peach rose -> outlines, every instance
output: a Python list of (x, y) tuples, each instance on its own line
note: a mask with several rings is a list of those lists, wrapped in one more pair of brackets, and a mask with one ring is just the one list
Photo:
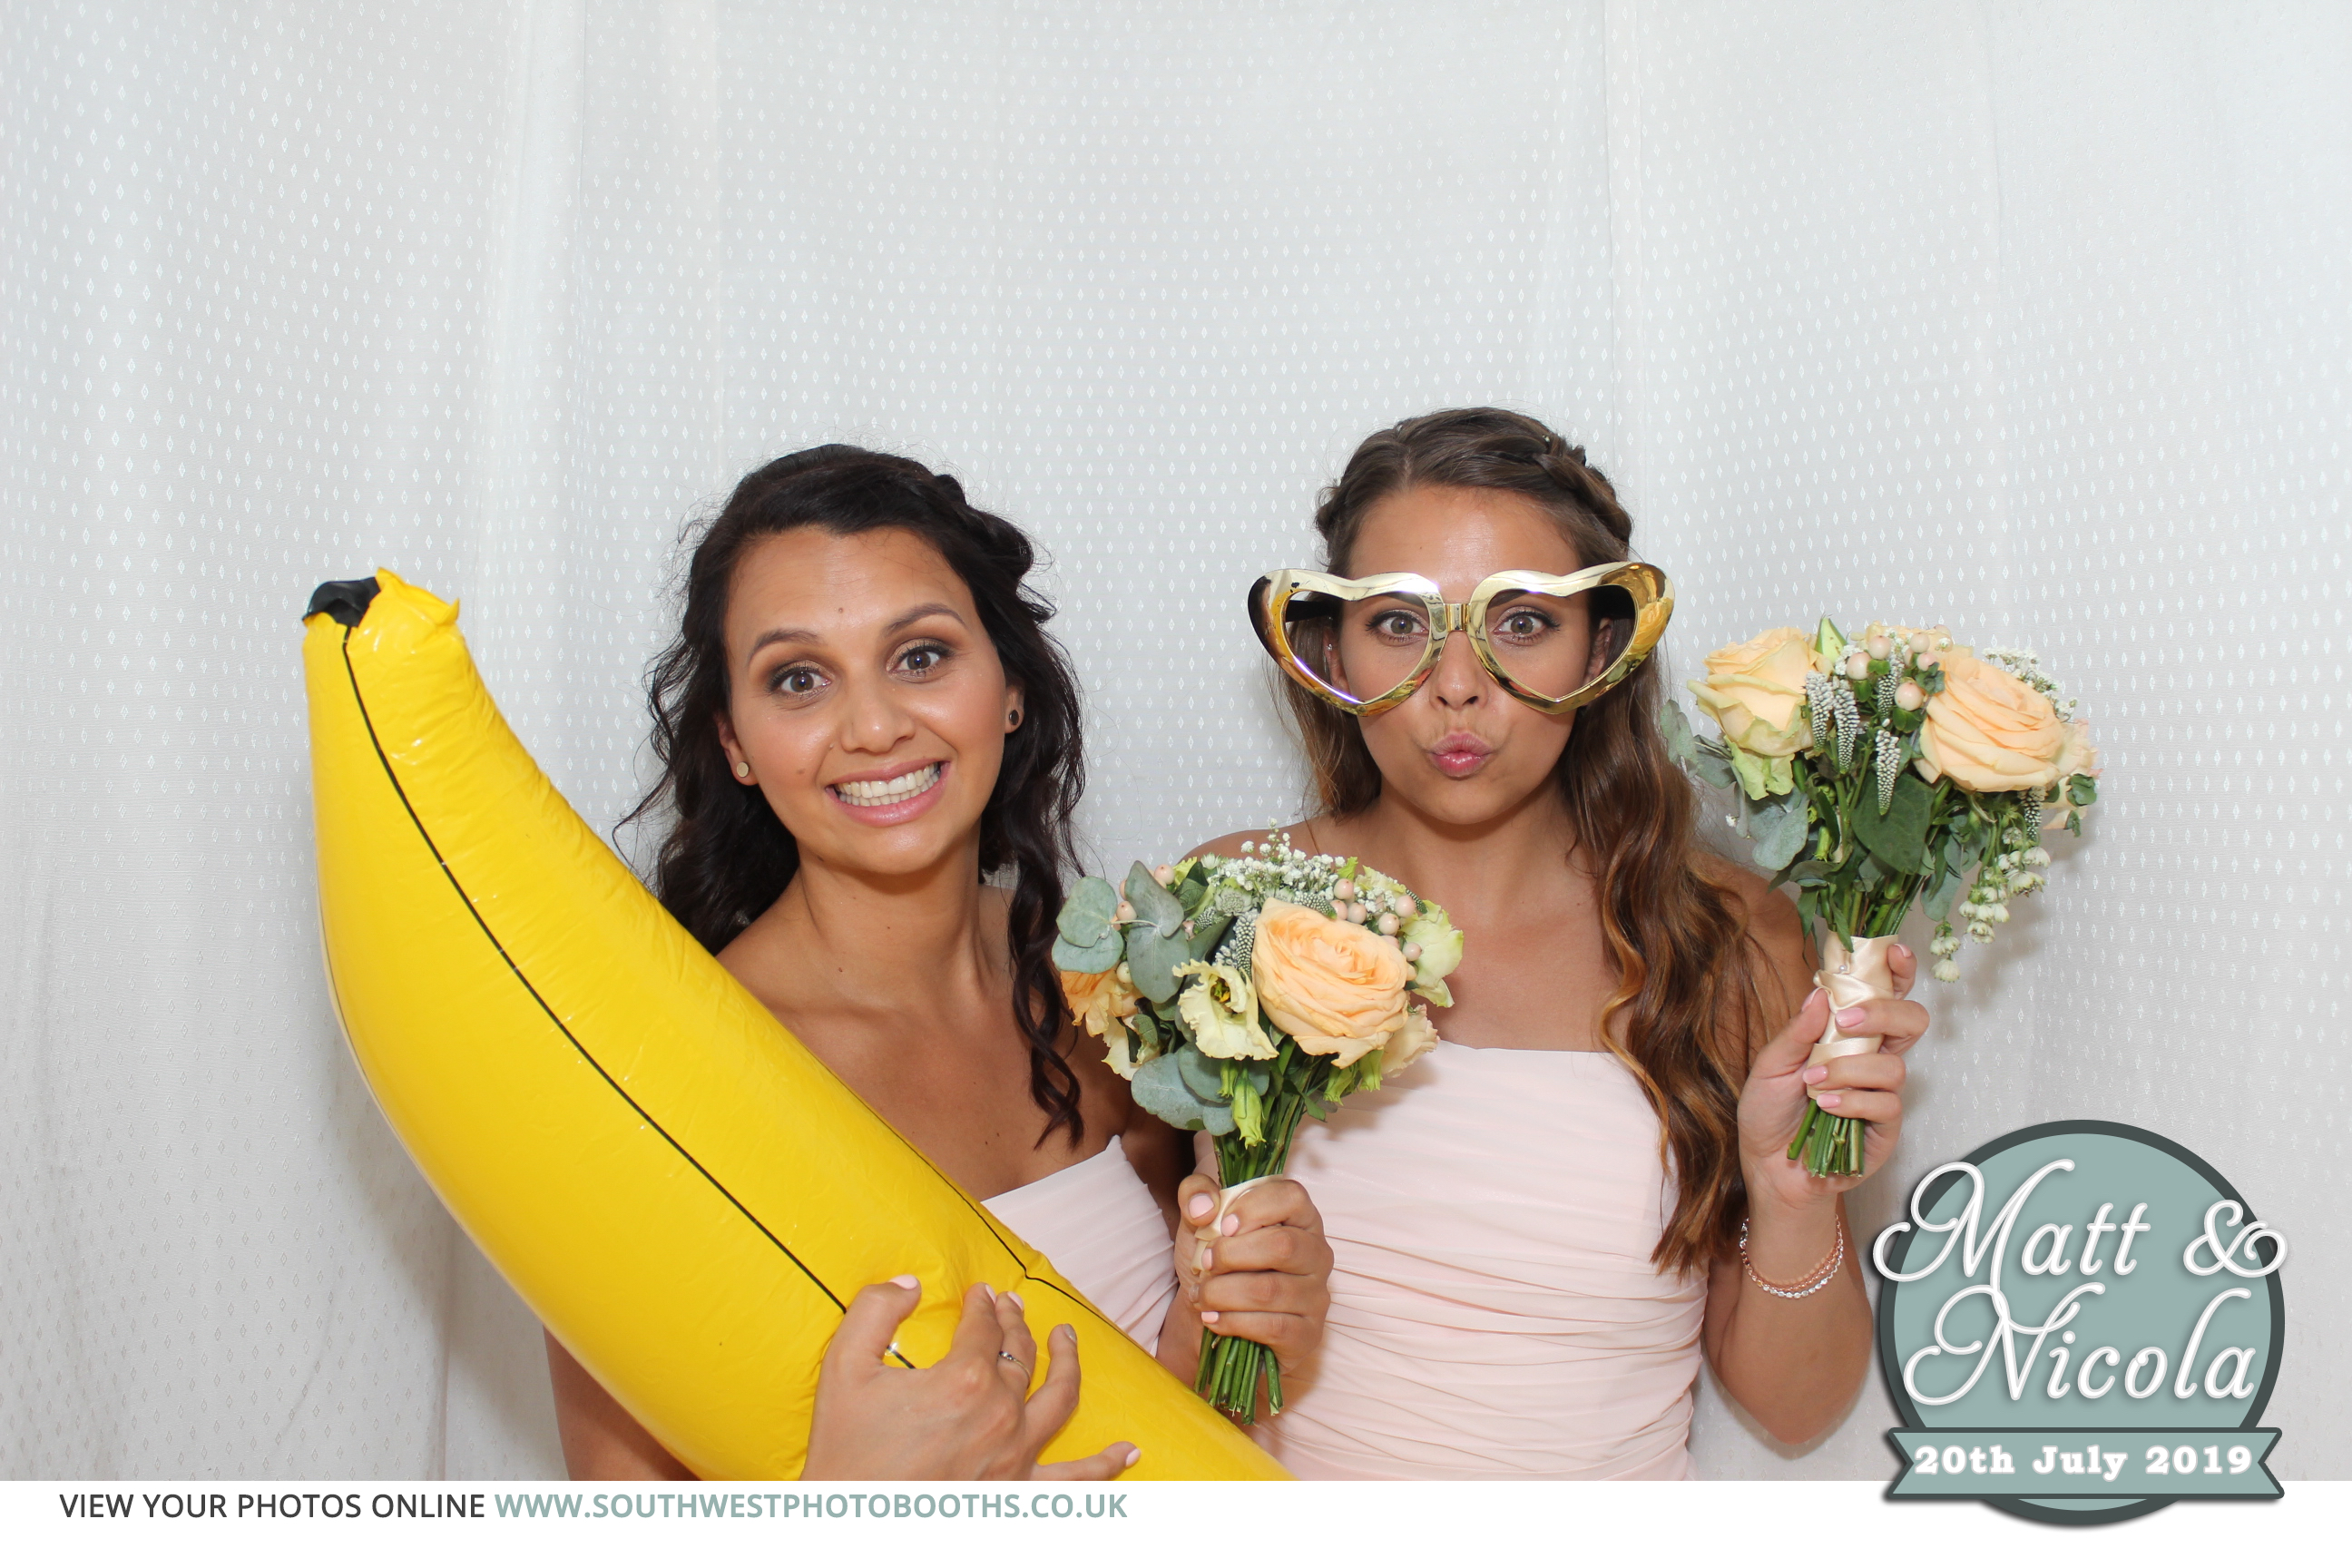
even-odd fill
[(1255, 929), (1251, 958), (1252, 976), (1266, 1016), (1310, 1054), (1333, 1057), (1345, 1067), (1382, 1044), (1404, 1023), (1406, 989), (1415, 973), (1394, 942), (1361, 926), (1328, 918), (1308, 909), (1275, 900), (1263, 906)]
[(1954, 647), (1941, 660), (1946, 688), (1927, 700), (1920, 736), (1919, 773), (1931, 783), (1946, 775), (1970, 792), (1988, 793), (2046, 787), (2060, 776), (2059, 763), (2070, 739), (2050, 700), (2004, 670)]
[(1706, 657), (1706, 679), (1687, 683), (1697, 705), (1718, 724), (1726, 740), (1745, 752), (1766, 757), (1788, 757), (1809, 748), (1811, 730), (1804, 712), (1806, 675), (1815, 671), (1815, 652), (1808, 635), (1793, 627), (1777, 627), (1744, 643), (1723, 648)]
[(1124, 1077), (1131, 1077), (1134, 1068), (1129, 1034), (1122, 1021), (1139, 1011), (1140, 997), (1123, 963), (1097, 974), (1058, 971), (1060, 983), (1073, 1018), (1109, 1047), (1108, 1060)]

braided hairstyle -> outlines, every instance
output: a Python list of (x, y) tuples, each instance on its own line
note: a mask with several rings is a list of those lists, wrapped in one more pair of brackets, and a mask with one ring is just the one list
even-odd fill
[[(1689, 781), (1666, 755), (1654, 718), (1662, 699), (1658, 662), (1650, 659), (1608, 694), (1578, 711), (1551, 779), (1593, 873), (1603, 932), (1619, 982), (1604, 1009), (1604, 1037), (1634, 1075), (1660, 1120), (1662, 1147), (1679, 1187), (1677, 1204), (1656, 1248), (1655, 1262), (1668, 1270), (1699, 1267), (1731, 1252), (1746, 1202), (1737, 1141), (1737, 1100), (1764, 1018), (1756, 986), (1763, 954), (1748, 933), (1743, 897), (1695, 839), (1697, 801)], [(1328, 571), (1344, 577), (1367, 514), (1382, 499), (1419, 487), (1507, 490), (1533, 500), (1558, 527), (1584, 567), (1631, 558), (1632, 521), (1603, 473), (1540, 421), (1499, 408), (1445, 410), (1406, 420), (1365, 440), (1319, 502), (1315, 520)], [(1368, 810), (1381, 795), (1381, 779), (1358, 721), (1287, 682), (1283, 684), (1324, 810), (1342, 819)], [(1595, 593), (1596, 637), (1608, 637), (1620, 608)]]
[(1030, 1048), (1032, 1097), (1048, 1117), (1040, 1142), (1060, 1129), (1074, 1143), (1083, 1136), (1077, 1078), (1064, 1058), (1063, 997), (1049, 953), (1066, 876), (1076, 863), (1069, 822), (1085, 787), (1078, 689), (1065, 650), (1045, 629), (1054, 607), (1024, 581), (1037, 558), (1032, 542), (1013, 523), (971, 506), (956, 479), (901, 457), (830, 444), (785, 456), (747, 475), (696, 540), (685, 575), (679, 630), (648, 669), (648, 701), (660, 776), (623, 824), (665, 806), (672, 820), (655, 865), (652, 888), (667, 910), (709, 952), (719, 951), (780, 897), (799, 868), (798, 846), (760, 792), (735, 780), (718, 736), (730, 692), (723, 631), (736, 567), (750, 545), (804, 527), (844, 537), (895, 527), (927, 542), (967, 585), (1009, 682), (1022, 689), (1023, 722), (1007, 736), (1001, 769), (978, 826), (982, 875), (1013, 868), (1009, 921), (1015, 1022)]

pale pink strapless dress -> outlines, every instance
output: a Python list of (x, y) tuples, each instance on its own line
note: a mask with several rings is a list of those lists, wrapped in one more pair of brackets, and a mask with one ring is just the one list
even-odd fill
[[(1176, 1288), (1172, 1244), (1162, 1210), (1124, 1154), (1121, 1140), (1115, 1135), (1103, 1152), (1037, 1181), (983, 1201), (992, 1214), (1039, 1251), (1099, 1310), (1149, 1352), (1153, 1351)], [(1032, 1328), (1042, 1338), (1052, 1320), (1033, 1318)]]
[(1663, 1276), (1649, 1260), (1672, 1203), (1654, 1112), (1628, 1071), (1607, 1053), (1479, 1049), (1443, 1042), (1377, 1093), (1353, 1097), (1324, 1125), (1306, 1124), (1287, 1167), (1316, 1201), (1336, 1256), (1328, 1332), (1309, 1383), (1260, 1434), (1269, 1450), (1304, 1479), (1683, 1479), (1706, 1290), (1704, 1275)]

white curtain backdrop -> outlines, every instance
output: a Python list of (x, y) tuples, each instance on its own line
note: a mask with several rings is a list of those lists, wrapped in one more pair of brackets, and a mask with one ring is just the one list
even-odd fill
[[(509, 719), (593, 823), (618, 818), (644, 768), (641, 684), (679, 530), (758, 460), (819, 439), (856, 439), (943, 464), (1042, 539), (1091, 704), (1090, 843), (1112, 867), (1294, 812), (1300, 792), (1240, 604), (1257, 572), (1309, 560), (1311, 499), (1363, 433), (1435, 405), (1502, 402), (1570, 430), (1628, 490), (1642, 547), (1677, 584), (1674, 663), (1769, 625), (1883, 614), (2037, 647), (2079, 693), (2109, 763), (2097, 824), (1959, 987), (1938, 992), (1904, 1156), (1860, 1207), (1876, 1224), (1920, 1171), (2012, 1127), (2072, 1116), (2136, 1121), (2206, 1154), (2292, 1239), (2279, 1473), (2352, 1476), (2352, 1352), (2326, 1332), (2352, 1283), (2336, 1172), (2352, 1131), (2347, 1016), (2347, 381), (2352, 381), (2352, 10), (2335, 1), (1719, 0), (625, 4), (568, 0), (54, 4), (5, 5), (0, 159), (0, 1473), (16, 1477), (492, 1477), (560, 1474), (536, 1326), (434, 1202), (379, 1121), (333, 1026), (318, 964), (296, 616), (314, 583), (387, 565), (465, 605), (465, 628)], [(1890, 1414), (1875, 1378), (1837, 1433), (1792, 1456), (1707, 1394), (1694, 1446), (1714, 1477), (1885, 1476)]]

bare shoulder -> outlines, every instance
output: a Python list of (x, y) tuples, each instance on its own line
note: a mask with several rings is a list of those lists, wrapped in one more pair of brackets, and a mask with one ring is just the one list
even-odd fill
[(1318, 817), (1276, 829), (1259, 829), (1237, 831), (1209, 841), (1192, 850), (1187, 858), (1197, 858), (1209, 853), (1229, 858), (1246, 853), (1244, 845), (1255, 845), (1273, 833), (1287, 834), (1295, 845), (1313, 852), (1318, 838), (1318, 828), (1326, 829), (1322, 836), (1328, 838), (1331, 818)]
[(1813, 962), (1805, 942), (1801, 919), (1792, 899), (1752, 869), (1710, 855), (1705, 858), (1706, 870), (1712, 879), (1733, 892), (1740, 901), (1746, 925), (1764, 960), (1759, 981), (1767, 987), (1776, 984), (1783, 994), (1778, 1013), (1792, 1012), (1802, 1003)]

